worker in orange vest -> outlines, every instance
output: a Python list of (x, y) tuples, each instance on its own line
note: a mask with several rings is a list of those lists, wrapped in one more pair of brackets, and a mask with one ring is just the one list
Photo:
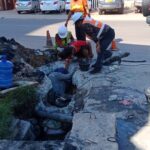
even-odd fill
[(105, 24), (100, 21), (97, 21), (88, 16), (84, 17), (84, 15), (80, 12), (76, 13), (72, 16), (72, 18), (73, 22), (78, 26), (83, 28), (86, 35), (87, 36), (96, 43), (97, 58), (96, 63), (92, 66), (93, 68), (94, 69), (89, 72), (92, 74), (93, 74), (101, 71), (102, 67), (102, 63), (104, 58), (104, 54), (105, 54), (108, 47), (111, 43), (115, 37), (115, 34), (114, 29), (112, 29), (109, 25)]
[[(70, 11), (68, 15), (68, 17), (66, 21), (65, 26), (69, 25), (68, 24), (68, 22), (73, 14), (77, 12), (82, 12), (84, 16), (89, 15), (90, 17), (90, 13), (89, 12), (87, 0), (71, 0), (70, 7)], [(83, 29), (81, 28), (83, 27), (79, 27), (75, 25), (75, 31), (77, 40), (84, 40), (84, 41), (86, 40), (86, 36)]]

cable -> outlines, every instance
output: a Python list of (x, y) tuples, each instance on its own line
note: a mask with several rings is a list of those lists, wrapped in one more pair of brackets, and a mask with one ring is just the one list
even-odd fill
[(140, 61), (136, 60), (122, 60), (122, 62), (126, 62), (137, 63), (143, 63), (147, 61), (145, 60), (138, 60)]
[(136, 65), (128, 64), (120, 64), (123, 66), (137, 66), (146, 65), (144, 66), (149, 65), (150, 65), (150, 63), (146, 63), (148, 64), (134, 64)]

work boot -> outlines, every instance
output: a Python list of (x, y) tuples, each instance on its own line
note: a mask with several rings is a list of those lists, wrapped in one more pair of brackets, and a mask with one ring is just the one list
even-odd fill
[(111, 57), (112, 56), (112, 52), (110, 50), (106, 50), (102, 53), (105, 53), (103, 54), (104, 56), (103, 60), (105, 60)]
[(103, 54), (101, 53), (99, 53), (97, 57), (96, 63), (93, 65), (94, 67), (90, 72), (90, 74), (94, 74), (100, 72), (102, 68)]
[[(104, 61), (112, 56), (112, 52), (109, 50), (105, 50), (103, 53), (103, 61)], [(92, 67), (96, 67), (96, 63), (92, 65), (90, 66)]]
[(100, 68), (98, 68), (94, 67), (90, 72), (90, 74), (93, 74), (101, 72), (102, 67)]
[(93, 68), (97, 67), (96, 66), (96, 63), (95, 63), (90, 66)]
[(114, 56), (110, 58), (109, 58), (103, 62), (103, 65), (108, 66), (112, 64), (114, 62), (118, 61), (118, 64), (121, 64), (121, 60), (120, 56)]
[(121, 63), (121, 59), (129, 56), (131, 54), (128, 52), (124, 52), (126, 53), (121, 54), (118, 56), (114, 56), (109, 58), (105, 60), (104, 59), (103, 65), (109, 65), (113, 63), (114, 62), (118, 61), (119, 66)]

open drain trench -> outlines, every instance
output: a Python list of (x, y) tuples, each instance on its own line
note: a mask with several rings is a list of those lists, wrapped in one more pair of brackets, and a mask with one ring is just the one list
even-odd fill
[[(8, 59), (13, 62), (14, 66), (13, 72), (14, 76), (14, 84), (12, 87), (5, 89), (1, 89), (0, 93), (2, 105), (8, 98), (8, 102), (13, 106), (13, 119), (10, 124), (10, 129), (6, 129), (10, 134), (0, 138), (3, 139), (8, 139), (20, 141), (29, 141), (34, 143), (34, 141), (51, 141), (56, 149), (58, 144), (60, 148), (60, 144), (66, 137), (70, 131), (72, 127), (72, 121), (74, 112), (78, 112), (80, 110), (84, 108), (83, 99), (83, 95), (86, 92), (79, 91), (79, 93), (75, 94), (76, 88), (68, 87), (69, 95), (76, 94), (73, 98), (66, 102), (62, 101), (58, 101), (56, 106), (55, 104), (51, 104), (51, 82), (48, 76), (51, 73), (57, 68), (62, 67), (62, 62), (53, 62), (57, 59), (54, 51), (48, 50), (44, 51), (28, 49), (24, 47), (18, 43), (13, 39), (9, 40), (4, 37), (1, 37), (0, 40), (1, 55), (6, 55)], [(57, 140), (61, 141), (56, 144)], [(45, 75), (42, 75), (44, 71)]]
[[(14, 65), (13, 72), (14, 80), (13, 85), (9, 88), (2, 88), (0, 91), (0, 109), (1, 107), (0, 115), (1, 119), (0, 122), (2, 127), (0, 131), (0, 139), (8, 140), (6, 145), (10, 146), (9, 145), (9, 140), (19, 143), (23, 142), (20, 146), (16, 147), (15, 149), (22, 147), (21, 149), (25, 149), (25, 145), (30, 145), (30, 143), (37, 143), (35, 141), (46, 142), (47, 140), (46, 147), (44, 143), (43, 148), (45, 149), (49, 148), (53, 149), (57, 149), (61, 147), (61, 144), (72, 127), (72, 123), (74, 104), (72, 100), (72, 95), (75, 93), (76, 89), (71, 83), (71, 81), (68, 81), (68, 85), (71, 85), (66, 88), (65, 94), (67, 91), (68, 95), (68, 98), (57, 97), (57, 101), (53, 102), (55, 95), (52, 90), (52, 82), (48, 75), (52, 73), (56, 69), (64, 67), (63, 62), (56, 62), (57, 58), (56, 52), (52, 50), (48, 49), (44, 51), (29, 49), (24, 47), (18, 43), (13, 39), (9, 40), (4, 37), (0, 37), (0, 55), (6, 55), (8, 60), (10, 60)], [(0, 141), (0, 150), (3, 143), (3, 141)], [(8, 116), (10, 120), (6, 120)], [(25, 144), (23, 141), (26, 141)], [(8, 111), (8, 113), (4, 111)]]
[[(26, 81), (16, 81), (12, 87), (5, 89), (1, 89), (0, 91), (1, 97), (2, 99), (6, 97), (10, 94), (12, 99), (16, 99), (17, 102), (19, 100), (17, 99), (22, 99), (23, 103), (22, 104), (18, 104), (13, 106), (15, 119), (14, 120), (12, 124), (13, 128), (18, 128), (18, 132), (18, 133), (13, 136), (14, 140), (30, 140), (38, 141), (55, 140), (64, 140), (64, 139), (66, 135), (71, 129), (72, 125), (73, 111), (73, 105), (74, 105), (72, 101), (71, 94), (75, 93), (76, 89), (75, 86), (71, 85), (71, 83), (66, 92), (70, 94), (70, 98), (66, 101), (60, 100), (54, 103), (51, 99), (52, 99), (51, 83), (49, 78), (45, 74), (41, 79), (41, 75), (39, 75), (41, 80), (41, 82), (40, 83), (36, 82)], [(44, 73), (39, 71), (38, 73)], [(26, 96), (23, 99), (22, 96)], [(32, 95), (33, 93), (31, 92), (36, 92)], [(22, 131), (20, 130), (25, 130), (27, 131)], [(20, 131), (24, 133), (19, 133)], [(32, 90), (34, 89), (35, 91)]]
[[(144, 104), (145, 102), (145, 98), (143, 94), (137, 90), (130, 88), (120, 86), (117, 76), (113, 71), (120, 68), (117, 66), (113, 70), (111, 69), (107, 72), (108, 67), (104, 68), (104, 72), (92, 77), (86, 72), (82, 72), (78, 70), (75, 72), (72, 78), (72, 82), (65, 92), (68, 96), (66, 101), (62, 98), (57, 98), (57, 101), (53, 102), (52, 97), (56, 96), (52, 93), (52, 83), (49, 76), (56, 68), (62, 68), (62, 62), (56, 61), (55, 52), (50, 51), (48, 50), (44, 51), (28, 49), (25, 48), (14, 40), (8, 40), (3, 37), (0, 40), (0, 49), (4, 48), (10, 50), (5, 52), (13, 62), (14, 64), (14, 86), (8, 89), (1, 89), (0, 94), (0, 114), (10, 115), (13, 114), (9, 129), (4, 127), (4, 132), (0, 131), (0, 138), (8, 140), (6, 143), (2, 140), (0, 143), (0, 149), (4, 147), (9, 150), (8, 146), (13, 146), (15, 150), (24, 149), (50, 149), (54, 150), (89, 149), (118, 150), (116, 149), (124, 150), (123, 140), (129, 145), (128, 150), (132, 149), (133, 145), (128, 140), (123, 138), (125, 133), (127, 133), (126, 127), (130, 127), (131, 135), (138, 131), (137, 126), (141, 128), (146, 121), (148, 112), (146, 110), (145, 105), (141, 104), (141, 99)], [(11, 107), (13, 106), (13, 112), (6, 114), (3, 108), (4, 106)], [(126, 107), (123, 105), (126, 100), (130, 100)], [(116, 135), (117, 131), (119, 134), (119, 140), (117, 140)], [(74, 64), (69, 67), (74, 68)], [(10, 138), (12, 142), (9, 141)]]

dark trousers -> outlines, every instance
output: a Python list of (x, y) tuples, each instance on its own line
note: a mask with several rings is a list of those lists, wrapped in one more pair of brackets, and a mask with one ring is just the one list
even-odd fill
[(103, 62), (105, 52), (108, 47), (111, 43), (112, 41), (115, 37), (115, 33), (113, 29), (111, 27), (100, 40), (99, 43), (100, 41), (100, 51), (101, 52), (97, 53), (97, 58), (96, 62), (95, 67), (99, 69), (100, 68), (102, 67), (102, 60)]
[(78, 27), (75, 23), (75, 31), (77, 40), (81, 40), (86, 41), (86, 35), (82, 26), (80, 27)]

